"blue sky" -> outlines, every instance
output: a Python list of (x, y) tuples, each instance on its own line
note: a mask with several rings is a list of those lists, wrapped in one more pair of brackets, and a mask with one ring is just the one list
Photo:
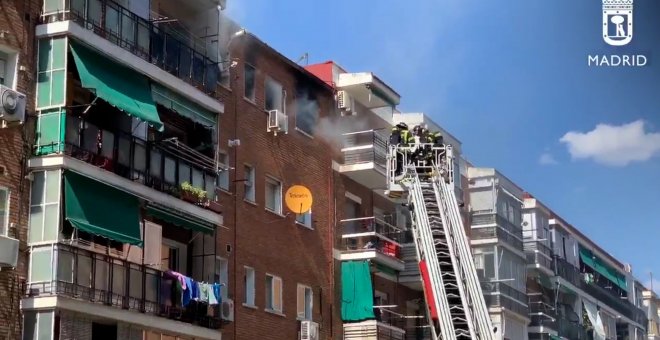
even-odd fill
[[(508, 1), (458, 0), (372, 1), (228, 0), (228, 13), (269, 44), (294, 61), (307, 52), (311, 63), (334, 60), (350, 71), (373, 71), (402, 94), (401, 111), (425, 112), (462, 141), (465, 154), (477, 166), (494, 167), (535, 196), (622, 261), (632, 263), (635, 276), (647, 283), (650, 270), (660, 277), (659, 247), (660, 229), (660, 23), (660, 4), (653, 0), (635, 0), (633, 41), (625, 47), (611, 47), (602, 40), (601, 0)], [(645, 54), (649, 64), (641, 68), (587, 67), (588, 54)]]

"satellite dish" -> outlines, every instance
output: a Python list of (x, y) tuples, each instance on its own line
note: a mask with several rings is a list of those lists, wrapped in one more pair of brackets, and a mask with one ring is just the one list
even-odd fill
[(303, 214), (307, 212), (311, 209), (313, 201), (312, 193), (308, 188), (301, 185), (294, 185), (289, 188), (285, 194), (285, 202), (288, 208), (293, 212), (297, 214)]

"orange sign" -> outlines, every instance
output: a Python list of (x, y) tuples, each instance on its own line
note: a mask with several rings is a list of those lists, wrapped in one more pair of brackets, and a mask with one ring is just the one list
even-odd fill
[(303, 214), (309, 211), (312, 207), (313, 199), (311, 191), (307, 188), (303, 186), (299, 185), (294, 185), (289, 188), (285, 194), (285, 202), (288, 208), (293, 212), (297, 214)]

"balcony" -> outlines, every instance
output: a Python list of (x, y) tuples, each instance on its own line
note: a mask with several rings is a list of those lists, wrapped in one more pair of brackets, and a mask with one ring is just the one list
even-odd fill
[(359, 73), (343, 73), (339, 74), (336, 84), (337, 88), (348, 92), (350, 96), (362, 105), (369, 109), (373, 109), (381, 107), (389, 106), (393, 107), (399, 104), (400, 99), (400, 95), (387, 85), (371, 72), (363, 72)]
[(161, 69), (208, 94), (214, 94), (220, 75), (218, 64), (209, 57), (214, 54), (206, 51), (206, 44), (201, 44), (195, 48), (175, 37), (175, 30), (169, 29), (167, 24), (156, 24), (148, 20), (110, 0), (78, 0), (64, 1), (64, 7), (59, 0), (57, 4), (45, 5), (57, 8), (44, 11), (43, 19), (44, 23), (71, 21), (109, 42), (118, 46), (144, 61), (157, 66)]
[(55, 244), (52, 256), (56, 262), (52, 269), (52, 280), (33, 282), (28, 283), (28, 297), (63, 297), (124, 310), (152, 315), (187, 323), (210, 329), (219, 329), (222, 325), (220, 306), (201, 303), (192, 303), (185, 307), (174, 301), (174, 280), (165, 275), (165, 273), (151, 266), (133, 263), (123, 259), (61, 244)]
[(372, 259), (375, 263), (389, 267), (397, 271), (401, 271), (405, 268), (401, 253), (401, 246), (399, 242), (402, 235), (402, 231), (396, 227), (388, 223), (373, 217), (345, 219), (340, 221), (340, 228), (342, 232), (342, 241), (341, 243), (342, 251), (340, 259), (344, 261), (353, 260), (357, 260)]
[[(34, 150), (37, 156), (61, 153), (118, 175), (122, 177), (178, 198), (205, 209), (219, 213), (220, 207), (215, 196), (216, 178), (214, 160), (174, 139), (146, 140), (123, 130), (100, 127), (86, 120), (67, 114), (65, 132), (63, 141), (47, 145), (40, 145)], [(191, 195), (190, 187), (186, 190), (182, 190), (183, 183), (188, 183), (200, 194), (205, 191), (206, 197)]]
[(563, 338), (573, 340), (592, 340), (593, 336), (590, 331), (587, 331), (584, 326), (575, 321), (571, 321), (564, 319), (557, 319), (557, 331), (559, 335)]
[(528, 300), (526, 294), (517, 290), (502, 282), (482, 282), (481, 283), (482, 290), (486, 303), (489, 308), (494, 307), (496, 308), (501, 307), (521, 315), (526, 316), (529, 314), (529, 309), (526, 304)]
[(343, 154), (343, 162), (339, 167), (339, 172), (347, 176), (354, 181), (371, 189), (385, 188), (386, 182), (387, 138), (383, 132), (371, 130), (366, 131), (347, 133), (343, 134), (343, 142), (341, 150)]
[(406, 333), (404, 329), (382, 322), (375, 320), (366, 321), (355, 323), (345, 323), (343, 327), (343, 339), (348, 340), (406, 340)]
[(553, 255), (551, 249), (547, 246), (541, 241), (535, 240), (524, 240), (524, 250), (526, 254), (527, 264), (532, 266), (536, 268), (540, 268), (547, 272), (549, 275), (553, 275), (553, 264), (552, 257)]
[(508, 244), (514, 249), (523, 251), (522, 228), (517, 227), (502, 217), (496, 214), (474, 214), (472, 217), (472, 227), (470, 231), (470, 236), (471, 240), (483, 240), (496, 239), (498, 243), (500, 241)]

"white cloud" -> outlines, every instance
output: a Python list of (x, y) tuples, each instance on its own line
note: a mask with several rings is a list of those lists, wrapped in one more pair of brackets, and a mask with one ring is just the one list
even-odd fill
[(612, 166), (625, 166), (632, 162), (639, 162), (646, 161), (655, 155), (660, 153), (660, 132), (645, 132), (645, 123), (642, 119), (630, 123), (621, 125), (599, 124), (590, 132), (569, 131), (559, 141), (566, 144), (573, 160), (586, 159), (592, 159), (597, 163)]
[(548, 153), (549, 152), (545, 152), (540, 156), (539, 160), (539, 164), (544, 165), (551, 165), (558, 164), (558, 163), (552, 154)]

